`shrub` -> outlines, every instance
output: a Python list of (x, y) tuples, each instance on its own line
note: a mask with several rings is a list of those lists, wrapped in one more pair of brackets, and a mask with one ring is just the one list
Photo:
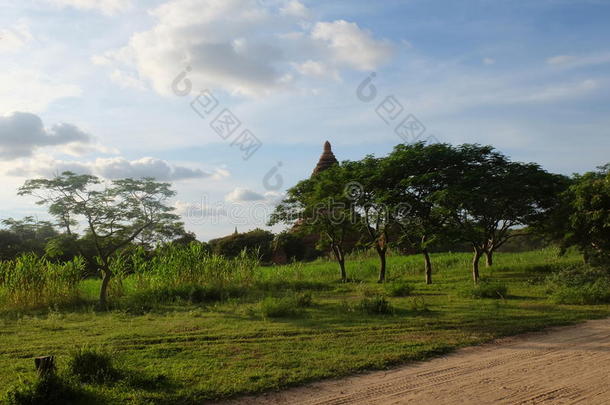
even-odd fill
[(261, 313), (264, 317), (275, 318), (298, 316), (302, 314), (303, 311), (301, 306), (299, 306), (297, 300), (293, 297), (284, 297), (280, 298), (268, 297), (261, 301), (259, 305)]
[(413, 292), (413, 287), (409, 284), (405, 282), (393, 282), (395, 283), (390, 283), (386, 285), (386, 291), (389, 296), (396, 297), (403, 297), (408, 296)]
[(505, 283), (497, 282), (490, 282), (482, 281), (474, 286), (470, 286), (466, 287), (460, 291), (460, 295), (471, 298), (491, 298), (502, 299), (506, 297), (508, 292), (508, 288)]
[(394, 311), (392, 306), (388, 300), (382, 295), (378, 295), (371, 298), (365, 297), (359, 302), (358, 307), (359, 310), (368, 314), (390, 314)]
[(584, 305), (601, 304), (610, 302), (610, 276), (608, 272), (604, 270), (581, 265), (565, 268), (547, 277), (547, 290), (550, 300), (556, 303), (565, 304)]
[(313, 304), (313, 300), (311, 292), (302, 292), (294, 294), (294, 297), (296, 304), (299, 307), (311, 307)]
[(112, 356), (109, 352), (99, 349), (85, 347), (81, 347), (72, 353), (68, 362), (68, 372), (82, 382), (100, 384), (116, 380), (119, 376), (118, 370), (114, 368)]
[(571, 287), (565, 286), (558, 287), (550, 296), (551, 301), (560, 304), (585, 305), (590, 305), (610, 303), (610, 284), (608, 281), (600, 279), (594, 283), (590, 283), (580, 286)]
[(11, 389), (6, 393), (5, 402), (9, 405), (35, 405), (44, 404), (49, 405), (74, 403), (84, 395), (72, 384), (53, 372), (38, 378), (32, 384), (26, 381), (22, 381)]

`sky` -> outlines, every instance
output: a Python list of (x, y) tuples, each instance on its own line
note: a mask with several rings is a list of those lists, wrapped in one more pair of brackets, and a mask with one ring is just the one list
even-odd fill
[(203, 240), (265, 226), (266, 219), (287, 188), (310, 175), (328, 139), (338, 160), (357, 160), (368, 154), (384, 156), (398, 143), (414, 141), (491, 144), (515, 160), (538, 163), (551, 172), (568, 174), (590, 171), (610, 160), (610, 0), (474, 0), (462, 2), (421, 0), (345, 1), (323, 0), (0, 0), (0, 211), (0, 219), (30, 215), (47, 220), (46, 211), (31, 198), (16, 195), (26, 179), (52, 176), (65, 170), (93, 174), (107, 180), (148, 176), (171, 182), (178, 195), (171, 201), (188, 229)]

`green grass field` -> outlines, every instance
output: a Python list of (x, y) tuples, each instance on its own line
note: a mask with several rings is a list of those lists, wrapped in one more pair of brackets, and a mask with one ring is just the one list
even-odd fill
[[(481, 268), (484, 279), (506, 284), (509, 290), (505, 297), (475, 299), (464, 294), (472, 286), (469, 254), (434, 254), (433, 286), (424, 285), (422, 257), (418, 256), (391, 256), (388, 261), (389, 285), (407, 281), (414, 288), (408, 297), (387, 297), (393, 309), (391, 314), (371, 314), (360, 309), (361, 299), (386, 293), (389, 287), (375, 283), (377, 263), (374, 257), (348, 260), (348, 271), (353, 283), (338, 283), (338, 269), (336, 263), (323, 261), (279, 267), (260, 267), (257, 276), (257, 287), (245, 296), (208, 304), (180, 303), (161, 305), (142, 311), (128, 307), (107, 312), (95, 312), (92, 302), (76, 308), (20, 311), (14, 308), (0, 311), (0, 390), (5, 391), (21, 380), (34, 380), (33, 356), (56, 355), (60, 369), (65, 366), (69, 353), (82, 346), (100, 347), (111, 352), (125, 378), (102, 384), (84, 384), (89, 403), (192, 403), (281, 388), (327, 377), (346, 375), (364, 370), (384, 368), (445, 353), (461, 346), (477, 344), (498, 337), (610, 315), (610, 305), (572, 306), (554, 304), (548, 300), (544, 279), (549, 271), (578, 263), (581, 259), (576, 256), (558, 257), (553, 250), (516, 254), (497, 254), (493, 269)], [(285, 317), (265, 317), (260, 303), (267, 296), (282, 296), (311, 292), (312, 303)], [(85, 301), (94, 299), (98, 283), (94, 279), (82, 283)], [(130, 296), (130, 287), (127, 279), (123, 300)]]

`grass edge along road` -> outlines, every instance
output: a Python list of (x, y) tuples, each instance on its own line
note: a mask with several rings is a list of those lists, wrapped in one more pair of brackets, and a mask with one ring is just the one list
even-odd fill
[[(193, 403), (283, 388), (324, 378), (343, 376), (366, 370), (381, 369), (442, 354), (459, 347), (486, 342), (496, 338), (610, 315), (609, 305), (560, 305), (562, 295), (547, 280), (554, 271), (581, 266), (578, 255), (558, 257), (553, 249), (515, 254), (499, 254), (493, 267), (483, 270), (483, 287), (473, 289), (469, 270), (470, 254), (434, 254), (435, 270), (433, 285), (424, 285), (420, 256), (393, 256), (389, 258), (389, 282), (383, 285), (376, 283), (376, 261), (365, 257), (352, 261), (347, 270), (355, 282), (339, 283), (335, 264), (325, 261), (257, 269), (257, 282), (248, 295), (203, 303), (183, 301), (140, 307), (130, 300), (132, 279), (124, 279), (125, 286), (114, 299), (125, 304), (109, 312), (96, 312), (91, 304), (75, 308), (28, 310), (4, 309), (0, 316), (0, 385), (6, 391), (23, 380), (34, 381), (33, 356), (57, 355), (60, 377), (79, 390), (77, 403)], [(78, 348), (100, 353), (112, 359), (113, 378), (83, 381), (82, 374), (72, 367)], [(95, 280), (88, 280), (81, 284), (85, 301), (94, 300)]]

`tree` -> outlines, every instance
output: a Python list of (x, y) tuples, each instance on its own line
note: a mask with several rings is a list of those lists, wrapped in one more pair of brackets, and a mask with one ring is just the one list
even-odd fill
[(102, 279), (99, 296), (99, 305), (104, 309), (107, 305), (107, 289), (113, 275), (110, 264), (115, 255), (145, 233), (148, 241), (164, 238), (166, 229), (175, 229), (179, 217), (171, 213), (173, 208), (166, 206), (168, 199), (175, 195), (168, 183), (160, 183), (151, 178), (114, 180), (110, 184), (102, 182), (98, 177), (90, 175), (78, 175), (71, 172), (65, 172), (55, 178), (27, 180), (19, 191), (19, 195), (32, 195), (38, 198), (37, 204), (48, 206), (50, 212), (66, 230), (67, 234), (72, 234), (72, 228), (80, 220), (84, 225), (88, 236), (92, 239)]
[(276, 208), (269, 221), (269, 225), (284, 223), (292, 226), (295, 231), (301, 234), (320, 234), (320, 244), (328, 244), (339, 265), (341, 278), (343, 282), (347, 281), (347, 273), (345, 267), (345, 246), (346, 238), (354, 232), (355, 217), (352, 202), (345, 194), (346, 172), (342, 167), (336, 165), (301, 182), (287, 191), (287, 196)]
[(347, 195), (360, 219), (358, 223), (360, 232), (369, 246), (373, 246), (379, 257), (380, 263), (378, 282), (383, 283), (386, 278), (386, 256), (390, 241), (393, 219), (388, 206), (390, 190), (392, 186), (391, 181), (380, 168), (384, 159), (374, 157), (369, 155), (360, 161), (344, 162), (345, 178), (350, 181), (345, 183)]
[(473, 145), (465, 144), (456, 149), (460, 156), (460, 163), (455, 166), (455, 179), (440, 196), (439, 200), (461, 232), (463, 238), (472, 245), (474, 252), (472, 272), (474, 281), (479, 282), (479, 261), (482, 256), (486, 254), (488, 265), (492, 265), (494, 252), (511, 238), (519, 234), (510, 231), (511, 229), (536, 223), (544, 218), (553, 206), (565, 183), (563, 176), (550, 174), (533, 163), (511, 162), (507, 157), (488, 146)]
[(385, 201), (393, 218), (393, 223), (399, 227), (401, 234), (401, 239), (419, 251), (424, 257), (425, 280), (427, 284), (432, 284), (432, 263), (429, 252), (430, 247), (441, 240), (455, 238), (454, 231), (450, 226), (449, 216), (436, 201), (440, 193), (448, 187), (455, 179), (457, 173), (455, 167), (459, 162), (455, 151), (450, 145), (444, 144), (426, 145), (422, 142), (412, 144), (401, 144), (396, 146), (391, 154), (382, 160), (380, 169), (389, 192)]
[(22, 253), (32, 252), (42, 256), (45, 252), (45, 247), (48, 242), (59, 235), (59, 234), (52, 224), (47, 221), (39, 221), (28, 215), (21, 220), (10, 218), (0, 221), (4, 229), (0, 229), (0, 260), (5, 260), (14, 258)]
[(570, 187), (562, 194), (563, 203), (558, 209), (553, 223), (554, 227), (549, 233), (559, 242), (564, 250), (571, 246), (577, 247), (582, 254), (585, 262), (595, 265), (602, 263), (607, 263), (610, 258), (610, 164), (606, 164), (597, 171), (575, 176)]

